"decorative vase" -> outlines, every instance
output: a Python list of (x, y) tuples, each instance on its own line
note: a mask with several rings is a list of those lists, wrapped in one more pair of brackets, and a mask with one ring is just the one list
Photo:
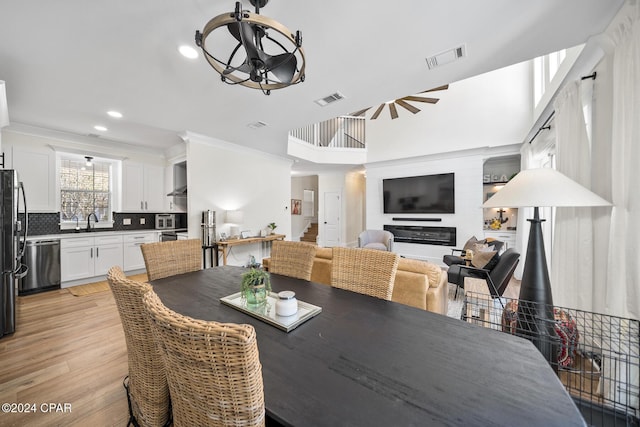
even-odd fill
[(245, 297), (248, 305), (254, 306), (258, 306), (266, 304), (267, 299), (267, 293), (265, 285), (261, 284), (262, 285), (253, 286), (245, 291)]

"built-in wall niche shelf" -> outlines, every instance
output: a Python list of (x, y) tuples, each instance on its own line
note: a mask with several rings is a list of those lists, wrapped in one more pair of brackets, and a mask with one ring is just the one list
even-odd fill
[(505, 184), (516, 174), (520, 171), (520, 155), (509, 155), (511, 156), (506, 156), (490, 158), (485, 161), (483, 165), (483, 184)]
[(486, 184), (493, 184), (491, 185), (500, 184), (505, 184), (509, 181), (510, 177), (509, 178), (506, 174), (500, 175), (496, 175), (487, 174), (483, 175), (483, 183)]
[[(495, 194), (500, 191), (503, 186), (520, 171), (520, 155), (512, 155), (486, 159), (483, 168), (483, 200), (485, 201)], [(510, 240), (506, 246), (512, 247), (515, 246), (515, 239), (516, 231), (508, 228), (516, 228), (518, 221), (518, 208), (483, 208), (483, 221), (486, 232), (485, 237), (494, 237), (501, 241)], [(490, 225), (497, 220), (500, 222), (500, 229), (496, 230), (490, 229)], [(490, 233), (500, 234), (489, 236)]]

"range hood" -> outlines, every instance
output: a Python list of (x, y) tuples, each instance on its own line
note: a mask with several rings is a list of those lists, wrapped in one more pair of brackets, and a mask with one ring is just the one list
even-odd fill
[(166, 196), (181, 197), (187, 197), (187, 161), (183, 161), (173, 165), (173, 191), (169, 192)]
[(173, 189), (175, 190), (167, 194), (167, 196), (186, 196), (187, 194), (187, 187), (186, 185)]

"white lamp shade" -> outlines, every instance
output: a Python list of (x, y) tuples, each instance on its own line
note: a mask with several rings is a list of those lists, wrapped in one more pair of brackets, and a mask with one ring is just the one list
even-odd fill
[(484, 208), (517, 207), (575, 207), (610, 206), (611, 203), (572, 180), (565, 175), (553, 169), (544, 168), (540, 169), (530, 169), (521, 171), (502, 188), (487, 200), (482, 206)]
[(230, 211), (226, 211), (226, 222), (232, 224), (242, 224), (243, 222), (243, 212), (238, 210), (234, 210)]

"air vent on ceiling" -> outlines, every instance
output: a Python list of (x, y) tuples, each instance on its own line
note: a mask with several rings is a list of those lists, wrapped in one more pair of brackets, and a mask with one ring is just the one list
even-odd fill
[(268, 126), (268, 124), (262, 121), (258, 121), (248, 124), (247, 126), (253, 129), (257, 129)]
[(96, 138), (100, 138), (100, 135), (93, 133), (89, 133), (87, 136)]
[(332, 94), (322, 98), (315, 100), (314, 102), (323, 107), (331, 103), (344, 99), (344, 95), (339, 92), (336, 92)]
[(458, 47), (445, 51), (433, 56), (425, 58), (429, 69), (433, 69), (434, 68), (445, 64), (450, 63), (466, 56), (466, 44)]

